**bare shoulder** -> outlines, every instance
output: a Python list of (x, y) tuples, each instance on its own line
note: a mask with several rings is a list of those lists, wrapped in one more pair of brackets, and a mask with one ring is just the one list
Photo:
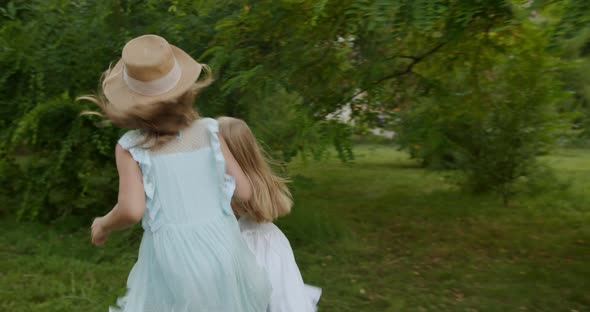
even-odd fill
[(139, 168), (139, 167), (136, 161), (133, 157), (131, 153), (120, 144), (117, 144), (115, 148), (115, 156), (117, 167), (120, 170), (125, 170), (125, 168)]
[(126, 158), (132, 158), (132, 157), (129, 151), (123, 147), (120, 143), (117, 143), (115, 149), (115, 155), (118, 161), (120, 159), (122, 160)]

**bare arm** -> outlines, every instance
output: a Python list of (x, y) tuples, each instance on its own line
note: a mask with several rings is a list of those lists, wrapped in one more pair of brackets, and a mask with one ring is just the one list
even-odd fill
[(241, 201), (248, 201), (252, 194), (252, 189), (250, 181), (241, 168), (230, 151), (225, 141), (221, 135), (218, 135), (221, 144), (221, 148), (226, 164), (226, 170), (227, 174), (232, 176), (235, 180), (236, 184), (236, 188), (234, 193), (234, 197)]
[(116, 162), (119, 175), (119, 188), (118, 203), (103, 219), (103, 225), (107, 231), (118, 230), (124, 229), (138, 222), (142, 218), (145, 208), (145, 198), (141, 170), (136, 162), (132, 157), (130, 153), (117, 144), (116, 149)]

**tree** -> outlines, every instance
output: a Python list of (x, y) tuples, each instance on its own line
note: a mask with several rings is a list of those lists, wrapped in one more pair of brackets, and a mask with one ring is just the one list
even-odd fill
[[(95, 91), (101, 71), (117, 58), (124, 43), (135, 36), (147, 33), (157, 33), (212, 67), (217, 81), (197, 99), (197, 109), (207, 116), (232, 115), (246, 119), (274, 154), (286, 160), (298, 154), (320, 157), (329, 146), (335, 146), (343, 160), (351, 159), (350, 127), (326, 120), (325, 116), (346, 105), (352, 105), (355, 118), (369, 123), (374, 111), (390, 112), (399, 108), (407, 112), (428, 108), (428, 100), (452, 96), (458, 87), (447, 83), (450, 73), (461, 74), (467, 82), (472, 74), (483, 82), (469, 86), (483, 95), (491, 97), (494, 91), (508, 92), (505, 82), (510, 80), (509, 69), (490, 66), (490, 62), (506, 59), (513, 51), (504, 41), (528, 42), (521, 37), (538, 30), (523, 31), (520, 5), (507, 0), (387, 0), (354, 0), (332, 1), (299, 0), (213, 1), (62, 0), (34, 1), (12, 0), (1, 7), (0, 47), (0, 126), (0, 165), (2, 186), (20, 206), (19, 216), (50, 221), (65, 215), (87, 216), (112, 204), (115, 198), (116, 174), (112, 165), (114, 143), (123, 132), (110, 126), (103, 127), (98, 119), (78, 117), (81, 110), (93, 108), (73, 101), (76, 96)], [(497, 74), (504, 89), (494, 89), (495, 82), (485, 82), (483, 76), (490, 73)], [(478, 53), (487, 53), (483, 62), (476, 61)], [(484, 105), (472, 97), (473, 104)], [(542, 56), (538, 64), (547, 64)]]

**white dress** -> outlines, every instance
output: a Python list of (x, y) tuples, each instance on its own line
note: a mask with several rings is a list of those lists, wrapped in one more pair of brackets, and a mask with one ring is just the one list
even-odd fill
[(272, 223), (258, 223), (248, 217), (241, 217), (238, 221), (243, 238), (256, 257), (259, 265), (267, 270), (272, 287), (271, 299), (268, 312), (310, 312), (317, 311), (317, 304), (321, 295), (321, 288), (304, 284), (303, 280), (295, 260), (293, 252), (289, 242), (287, 238), (277, 226)]

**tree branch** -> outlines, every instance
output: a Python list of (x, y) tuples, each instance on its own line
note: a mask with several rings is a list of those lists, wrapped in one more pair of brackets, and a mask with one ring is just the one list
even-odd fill
[(413, 60), (418, 59), (416, 58), (418, 57), (409, 55), (405, 55), (399, 54), (401, 55), (395, 55), (385, 59), (383, 60), (386, 61), (391, 60), (397, 58), (403, 58)]
[(385, 76), (371, 83), (371, 86), (362, 89), (346, 99), (345, 101), (341, 101), (340, 104), (349, 102), (358, 96), (372, 88), (372, 87), (392, 78), (399, 77), (411, 73), (415, 65), (416, 65), (421, 61), (427, 57), (435, 53), (443, 47), (447, 42), (442, 42), (435, 46), (418, 57), (403, 55), (398, 55), (394, 57), (399, 57), (411, 59), (412, 61), (404, 70)]
[[(402, 71), (391, 74), (383, 77), (373, 83), (375, 86), (375, 84), (379, 84), (385, 81), (390, 79), (408, 74), (413, 70), (413, 67), (425, 58), (433, 54), (443, 47), (446, 43), (442, 42), (428, 51), (421, 55), (417, 57), (407, 57), (413, 60), (412, 61), (412, 62)], [(397, 57), (401, 57), (403, 56), (399, 56)]]

